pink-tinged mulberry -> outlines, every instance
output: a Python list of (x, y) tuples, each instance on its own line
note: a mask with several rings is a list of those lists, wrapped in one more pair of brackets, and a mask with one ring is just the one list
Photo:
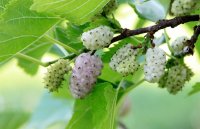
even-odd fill
[(102, 71), (103, 66), (102, 62), (100, 58), (94, 55), (92, 55), (88, 53), (83, 53), (76, 58), (74, 69), (73, 67), (70, 83), (70, 90), (72, 94), (75, 98), (83, 98), (87, 95), (89, 94), (89, 93), (93, 88), (97, 80), (97, 78), (101, 73), (101, 69)]

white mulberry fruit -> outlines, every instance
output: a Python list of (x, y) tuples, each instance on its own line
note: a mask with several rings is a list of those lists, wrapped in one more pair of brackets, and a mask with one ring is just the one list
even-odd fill
[(193, 72), (187, 67), (183, 65), (176, 65), (178, 66), (174, 66), (169, 69), (166, 82), (166, 86), (168, 90), (171, 94), (175, 94), (179, 91), (182, 90), (183, 87), (186, 81), (189, 81), (193, 75)]
[(118, 4), (117, 0), (110, 0), (109, 4), (108, 2), (107, 4), (103, 9), (104, 13), (108, 15), (112, 13), (113, 11), (117, 9), (118, 5)]
[(153, 47), (155, 48), (149, 48), (146, 53), (146, 63), (144, 67), (145, 80), (152, 83), (158, 82), (160, 78), (164, 75), (165, 71), (166, 60), (166, 56), (165, 52), (161, 49), (157, 47)]
[(176, 16), (180, 16), (189, 14), (194, 10), (198, 9), (198, 5), (199, 7), (198, 2), (200, 1), (196, 0), (174, 0), (174, 2), (172, 4), (171, 9), (171, 13)]
[(182, 36), (177, 38), (172, 42), (171, 46), (173, 50), (174, 55), (176, 55), (176, 56), (184, 54), (186, 52), (185, 48), (186, 49), (185, 47), (187, 46), (187, 42), (188, 38), (186, 36)]
[(96, 28), (83, 33), (81, 39), (83, 43), (83, 44), (87, 49), (91, 50), (95, 50), (103, 48), (109, 45), (110, 44), (114, 34), (109, 27), (105, 26), (100, 26)]
[(102, 71), (103, 66), (102, 62), (100, 58), (94, 55), (90, 55), (89, 53), (83, 53), (77, 57), (75, 63), (75, 65), (72, 71), (72, 73), (70, 81), (70, 90), (72, 94), (75, 98), (83, 98), (93, 89), (95, 82), (96, 84), (97, 78), (101, 73), (101, 69)]
[(68, 73), (71, 69), (70, 63), (69, 60), (59, 59), (56, 63), (52, 64), (47, 70), (48, 70), (44, 78), (44, 82), (46, 86), (46, 88), (48, 88), (50, 92), (57, 91), (58, 91), (58, 88), (60, 88), (63, 80), (64, 80), (64, 75)]
[(128, 44), (118, 50), (113, 56), (111, 59), (110, 63), (109, 64), (111, 68), (124, 76), (127, 76), (129, 74), (133, 74), (138, 68), (140, 66), (136, 59), (136, 58), (138, 51), (137, 49), (133, 49), (133, 45), (132, 44)]

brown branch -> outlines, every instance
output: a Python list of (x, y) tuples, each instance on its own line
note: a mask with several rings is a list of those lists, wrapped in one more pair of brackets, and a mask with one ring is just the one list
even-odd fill
[[(200, 18), (199, 15), (188, 15), (190, 16), (185, 16), (177, 17), (172, 19), (166, 20), (165, 19), (163, 20), (158, 21), (156, 25), (153, 25), (148, 27), (136, 29), (137, 30), (122, 29), (121, 34), (115, 37), (111, 40), (111, 43), (124, 39), (128, 37), (140, 34), (147, 33), (153, 36), (153, 34), (159, 30), (169, 27), (171, 27), (173, 28), (181, 24), (183, 24), (189, 22), (195, 21), (199, 21)], [(69, 55), (65, 57), (61, 57), (64, 59), (72, 59), (78, 56), (72, 53), (72, 54)], [(198, 34), (194, 35), (193, 36), (190, 42), (194, 44), (196, 41), (199, 34), (197, 35)], [(52, 64), (56, 62), (57, 62), (57, 60), (53, 60), (55, 61), (47, 62), (47, 66)], [(85, 48), (84, 48), (80, 51), (83, 52), (87, 52), (90, 51)], [(198, 29), (196, 33), (199, 33), (200, 29), (200, 27), (197, 27)], [(139, 46), (135, 46), (141, 48), (140, 44)], [(193, 51), (194, 46), (191, 47), (193, 47), (192, 49)], [(95, 51), (92, 52), (95, 53)]]
[(189, 38), (191, 39), (187, 41), (188, 44), (187, 45), (189, 46), (189, 50), (187, 54), (193, 54), (194, 52), (195, 43), (196, 43), (200, 34), (200, 25), (194, 27), (194, 32), (191, 38)]
[(195, 21), (199, 21), (199, 15), (192, 15), (188, 16), (184, 16), (178, 17), (168, 20), (163, 20), (157, 21), (159, 22), (155, 25), (149, 26), (150, 27), (140, 28), (135, 30), (123, 29), (120, 35), (117, 36), (113, 38), (111, 42), (112, 42), (112, 43), (123, 39), (128, 37), (136, 35), (150, 32), (154, 33), (158, 31), (159, 30), (169, 27), (173, 28), (181, 24), (183, 24), (189, 22)]

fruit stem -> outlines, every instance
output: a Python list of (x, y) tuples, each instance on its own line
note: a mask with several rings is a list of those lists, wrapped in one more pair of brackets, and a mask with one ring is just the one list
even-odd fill
[(177, 58), (165, 52), (165, 54), (169, 57), (173, 58), (173, 59), (177, 60)]
[(47, 35), (45, 35), (44, 38), (45, 38), (51, 42), (51, 43), (55, 43), (63, 47), (68, 51), (75, 53), (77, 56), (79, 53), (79, 52), (73, 48), (55, 39)]
[(119, 98), (117, 99), (119, 99), (117, 105), (117, 111), (119, 111), (119, 109), (125, 99), (129, 92), (141, 84), (145, 81), (145, 79), (141, 79), (141, 80), (131, 86), (123, 91), (123, 95)]
[(169, 37), (167, 33), (166, 29), (164, 29), (164, 34), (165, 38), (168, 48), (169, 49), (172, 54), (173, 52), (173, 50), (169, 43)]
[(138, 40), (136, 37), (132, 36), (131, 38), (137, 42), (138, 43), (142, 43), (142, 41)]
[(47, 67), (48, 66), (47, 63), (44, 63), (39, 60), (27, 55), (21, 53), (17, 53), (16, 56), (16, 57), (24, 59), (34, 63), (40, 65), (44, 67)]
[(145, 81), (145, 79), (141, 79), (141, 80), (131, 86), (124, 90), (124, 94), (128, 93), (132, 90), (134, 89)]
[(123, 77), (120, 82), (117, 88), (117, 90), (118, 92), (123, 83), (124, 79), (124, 77)]

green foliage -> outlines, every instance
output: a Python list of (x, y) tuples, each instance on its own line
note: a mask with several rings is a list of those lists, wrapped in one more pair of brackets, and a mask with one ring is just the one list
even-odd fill
[(66, 128), (67, 129), (82, 129), (83, 127), (89, 129), (113, 129), (114, 125), (115, 113), (115, 109), (117, 98), (117, 91), (114, 89), (113, 88), (111, 84), (107, 83), (99, 83), (101, 84), (97, 84), (92, 93), (83, 100), (76, 100), (74, 108), (74, 112), (73, 116), (68, 125)]
[[(1, 54), (0, 61), (2, 63), (9, 59), (17, 53), (25, 49), (31, 45), (36, 43), (43, 35), (57, 23), (59, 19), (56, 17), (40, 14), (30, 11), (29, 8), (32, 3), (31, 0), (15, 0), (17, 1), (12, 1), (7, 7), (4, 14), (2, 16), (3, 19), (0, 22), (0, 56)], [(18, 10), (17, 12), (15, 11)]]
[[(108, 49), (105, 50), (102, 54), (102, 60), (105, 62), (110, 62), (111, 57), (115, 54), (116, 51), (124, 45), (128, 43), (130, 43), (134, 45), (134, 46), (137, 45), (142, 42), (142, 39), (144, 38), (140, 38), (132, 37), (131, 38), (127, 38), (123, 40), (118, 43), (113, 44), (113, 46), (112, 46)], [(137, 42), (140, 41), (141, 41), (141, 42)]]
[(148, 19), (149, 20), (155, 22), (157, 21), (165, 18), (168, 12), (168, 11), (170, 4), (170, 0), (149, 0), (141, 2), (134, 0), (132, 0), (130, 3), (130, 4), (138, 15), (139, 16), (142, 18)]
[(53, 96), (59, 98), (68, 99), (72, 99), (72, 96), (69, 90), (69, 83), (71, 75), (69, 72), (67, 75), (66, 73), (64, 77), (65, 79), (62, 83), (60, 87), (62, 88), (59, 88), (57, 92), (53, 92)]
[[(52, 95), (45, 93), (42, 98), (40, 103), (36, 110), (35, 110), (28, 123), (25, 127), (31, 129), (29, 128), (45, 129), (50, 126), (57, 123), (58, 122), (67, 123), (68, 120), (69, 122), (70, 115), (72, 111), (72, 107), (73, 101), (72, 99), (65, 99), (52, 97)], [(42, 124), (37, 124), (40, 123)], [(69, 115), (66, 115), (67, 114)]]
[(67, 22), (69, 23), (64, 22), (61, 24), (56, 26), (54, 31), (54, 35), (57, 40), (61, 41), (61, 42), (71, 46), (72, 47), (77, 50), (78, 50), (82, 48), (83, 48), (82, 41), (81, 43), (80, 37), (83, 32), (83, 30), (87, 27), (87, 23), (86, 25), (78, 26), (74, 24)]
[(108, 0), (94, 0), (90, 1), (86, 0), (70, 0), (72, 1), (64, 0), (60, 1), (52, 0), (42, 0), (44, 1), (38, 0), (34, 0), (34, 4), (31, 7), (32, 10), (36, 10), (38, 12), (43, 12), (51, 14), (60, 15), (58, 16), (64, 17), (70, 21), (77, 24), (82, 24), (90, 20), (91, 17), (100, 12), (103, 7), (110, 1)]
[[(33, 44), (23, 51), (21, 52), (24, 54), (35, 58), (40, 60), (44, 54), (45, 53), (52, 47), (52, 43), (50, 43), (43, 38), (41, 39), (34, 44)], [(21, 68), (25, 70), (25, 72), (31, 75), (35, 75), (37, 73), (39, 66), (36, 64), (32, 62), (25, 60), (21, 58), (18, 58), (18, 64)]]
[(0, 113), (0, 128), (3, 129), (16, 129), (21, 127), (21, 125), (23, 125), (28, 119), (30, 114), (27, 113), (22, 111), (6, 111), (2, 113)]
[(198, 82), (192, 87), (193, 89), (188, 93), (189, 97), (191, 95), (197, 94), (196, 93), (200, 92), (200, 82)]
[[(19, 53), (32, 57), (40, 61), (44, 54), (50, 51), (60, 57), (66, 56), (71, 53), (59, 45), (55, 45), (56, 40), (78, 51), (82, 50), (84, 47), (80, 39), (82, 33), (89, 30), (97, 27), (101, 25), (105, 25), (111, 27), (115, 34), (119, 34), (122, 29), (119, 20), (114, 18), (115, 14), (107, 16), (101, 13), (103, 8), (110, 0), (0, 0), (0, 64), (4, 63)], [(69, 89), (70, 74), (65, 75), (65, 80), (62, 84), (58, 92), (53, 92), (52, 95), (45, 93), (39, 105), (25, 126), (29, 128), (45, 129), (51, 127), (55, 124), (60, 123), (66, 127), (66, 129), (113, 129), (117, 126), (116, 115), (117, 109), (121, 99), (126, 93), (127, 89), (135, 88), (138, 81), (142, 79), (144, 74), (143, 67), (140, 67), (136, 73), (123, 78), (120, 74), (112, 70), (109, 66), (110, 59), (116, 51), (124, 45), (130, 43), (134, 45), (142, 44), (143, 46), (142, 51), (144, 47), (152, 47), (149, 36), (145, 39), (145, 37), (129, 37), (111, 45), (107, 48), (95, 51), (94, 54), (101, 56), (104, 66), (101, 75), (99, 77), (95, 87), (91, 93), (84, 99), (80, 100), (74, 100), (71, 95)], [(119, 4), (128, 2), (140, 18), (136, 23), (134, 28), (142, 28), (149, 20), (154, 22), (166, 18), (170, 4), (170, 0), (118, 0)], [(0, 128), (4, 129), (18, 128), (29, 118), (29, 114), (23, 112), (15, 113), (6, 112), (6, 113), (0, 115)], [(18, 64), (27, 74), (34, 75), (38, 72), (39, 65), (19, 57), (17, 56)], [(188, 95), (192, 95), (200, 91), (200, 83), (198, 82), (193, 86), (193, 90)], [(161, 44), (166, 42), (165, 36), (161, 35), (160, 37), (154, 39), (154, 43)], [(168, 60), (167, 68), (172, 67), (176, 62), (178, 60), (173, 58)], [(200, 56), (200, 42), (199, 41), (195, 45), (196, 51)], [(138, 60), (142, 63), (144, 63), (144, 53), (140, 55)], [(56, 38), (51, 42), (44, 37), (49, 33), (49, 38)], [(197, 22), (190, 24), (186, 24), (191, 28), (198, 23)], [(72, 65), (73, 65), (75, 57), (71, 61)], [(6, 121), (10, 121), (9, 125), (7, 125)], [(120, 88), (116, 85), (120, 83)]]
[(9, 1), (10, 0), (0, 0), (0, 16), (2, 14), (5, 9), (5, 7)]

